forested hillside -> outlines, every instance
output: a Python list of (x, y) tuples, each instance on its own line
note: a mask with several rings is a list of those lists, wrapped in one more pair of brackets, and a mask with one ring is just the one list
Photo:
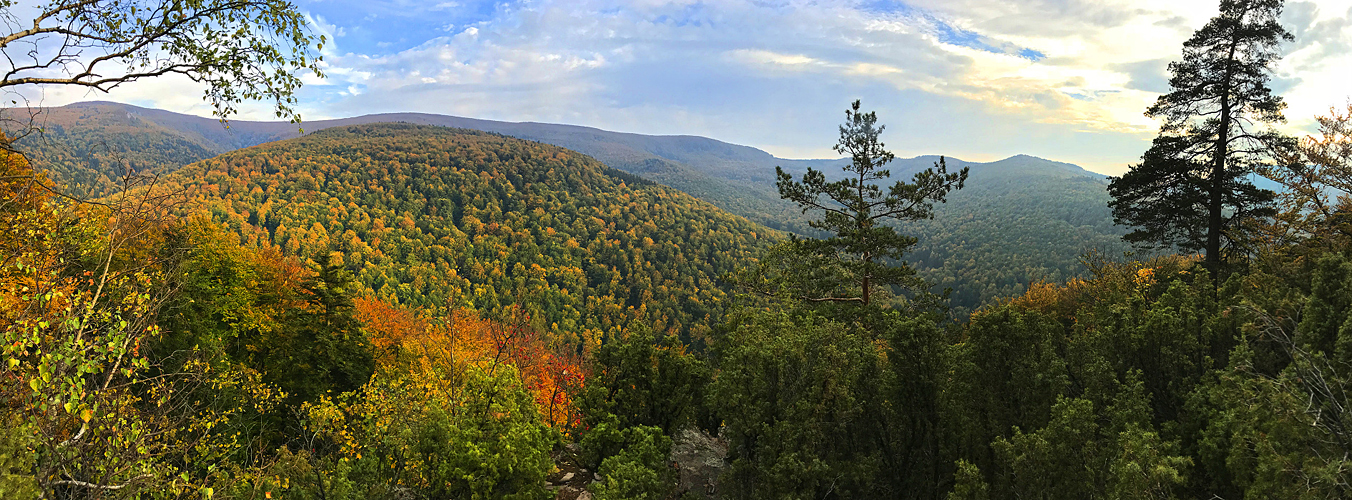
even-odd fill
[(1132, 248), (1120, 239), (1125, 230), (1113, 224), (1112, 214), (1107, 206), (1106, 179), (1071, 165), (1023, 155), (991, 163), (949, 162), (954, 166), (971, 166), (972, 174), (963, 190), (951, 194), (948, 203), (936, 206), (934, 219), (904, 224), (899, 229), (920, 239), (914, 250), (906, 259), (914, 263), (919, 275), (936, 284), (936, 291), (952, 287), (951, 303), (959, 319), (983, 304), (1022, 294), (1031, 285), (1042, 281), (1057, 282), (1090, 276), (1081, 258), (1090, 252), (1119, 258)]
[[(1352, 105), (1317, 118), (1320, 135), (1297, 139), (1259, 126), (1284, 122), (1284, 92), (1301, 90), (1275, 81), (1285, 42), (1323, 43), (1329, 38), (1302, 27), (1288, 33), (1282, 0), (1225, 0), (1167, 67), (1169, 88), (1145, 114), (1162, 122), (1156, 138), (1124, 176), (1107, 179), (1071, 165), (1022, 155), (986, 164), (930, 156), (900, 160), (883, 145), (885, 122), (856, 99), (848, 106), (834, 149), (843, 160), (791, 161), (705, 138), (645, 136), (558, 125), (487, 122), (423, 114), (367, 116), (315, 124), (306, 135), (287, 122), (237, 122), (231, 130), (212, 120), (106, 103), (71, 105), (24, 119), (18, 98), (60, 87), (114, 91), (123, 84), (177, 73), (206, 87), (205, 101), (224, 117), (249, 100), (264, 99), (283, 120), (314, 104), (295, 90), (340, 67), (321, 62), (327, 37), (307, 30), (318, 19), (284, 0), (187, 2), (85, 0), (29, 6), (2, 2), (12, 69), (0, 82), (12, 95), (0, 155), (0, 500), (972, 500), (1352, 499)], [(499, 29), (457, 34), (457, 44), (504, 42)], [(1158, 248), (1158, 254), (1124, 253), (1120, 238)], [(1017, 72), (1046, 63), (1030, 47)], [(848, 43), (875, 43), (872, 33), (855, 33)], [(427, 123), (356, 123), (399, 118)]]
[(512, 304), (527, 308), (541, 328), (599, 340), (600, 334), (637, 320), (660, 331), (686, 334), (704, 331), (726, 306), (727, 297), (718, 277), (756, 254), (772, 237), (766, 230), (677, 191), (613, 170), (584, 156), (557, 147), (480, 132), (403, 124), (378, 124), (331, 128), (299, 138), (241, 150), (185, 167), (168, 178), (194, 196), (191, 206), (200, 206), (251, 244), (277, 245), (288, 255), (307, 257), (337, 250), (348, 268), (380, 298), (411, 306), (466, 307), (495, 313)]
[[(18, 142), (24, 144), (24, 152), (34, 164), (42, 166), (53, 181), (59, 183), (67, 194), (78, 197), (96, 197), (116, 191), (116, 180), (127, 171), (168, 173), (190, 163), (211, 157), (223, 152), (208, 142), (184, 134), (182, 129), (170, 128), (152, 121), (140, 119), (131, 112), (97, 107), (66, 106), (44, 110), (36, 116), (34, 124), (42, 128), (38, 131), (32, 131)], [(18, 114), (10, 109), (8, 116)]]
[(46, 170), (53, 181), (59, 182), (68, 194), (79, 197), (96, 197), (116, 191), (118, 177), (128, 169), (139, 172), (169, 173), (187, 164), (237, 149), (300, 135), (300, 126), (286, 122), (238, 122), (229, 127), (217, 120), (159, 110), (106, 102), (90, 102), (33, 110), (7, 109), (2, 112), (9, 132), (23, 135), (15, 143), (34, 164)]
[[(44, 109), (36, 117), (45, 132), (21, 140), (34, 160), (77, 196), (109, 193), (120, 167), (166, 173), (186, 164), (240, 148), (297, 136), (327, 128), (380, 121), (397, 121), (484, 130), (561, 146), (593, 157), (606, 165), (672, 187), (769, 228), (812, 235), (802, 212), (780, 199), (774, 185), (774, 166), (799, 174), (811, 166), (831, 176), (839, 174), (842, 160), (792, 160), (776, 158), (761, 150), (694, 136), (652, 136), (611, 132), (587, 127), (533, 123), (514, 123), (415, 113), (382, 114), (302, 123), (232, 121), (229, 130), (214, 120), (120, 104), (92, 102)], [(1071, 165), (1021, 155), (988, 164), (949, 158), (954, 168), (973, 167), (968, 185), (937, 210), (933, 221), (919, 222), (900, 228), (921, 242), (907, 259), (940, 290), (952, 287), (955, 318), (1000, 298), (1017, 294), (1034, 282), (1086, 276), (1078, 256), (1090, 250), (1118, 256), (1130, 248), (1119, 240), (1125, 230), (1112, 225), (1104, 177)], [(938, 160), (934, 156), (895, 161), (893, 168), (896, 178), (904, 178)]]
[[(672, 190), (634, 179), (563, 149), (486, 133), (398, 123), (337, 128), (192, 164), (150, 189), (140, 187), (96, 205), (75, 203), (33, 186), (44, 181), (14, 154), (5, 158), (0, 297), (7, 360), (0, 453), (0, 493), (72, 492), (72, 481), (115, 486), (153, 498), (577, 498), (642, 499), (689, 495), (720, 498), (1339, 498), (1346, 496), (1348, 319), (1352, 278), (1344, 196), (1328, 216), (1294, 209), (1275, 222), (1255, 254), (1217, 277), (1189, 255), (1127, 261), (1089, 258), (1090, 278), (1038, 285), (956, 323), (921, 303), (902, 308), (852, 301), (858, 275), (828, 258), (820, 272), (782, 278), (801, 283), (819, 280), (843, 301), (777, 295), (732, 305), (709, 277), (751, 262), (770, 242), (750, 224)], [(1092, 225), (1094, 215), (1029, 206), (1070, 225)]]

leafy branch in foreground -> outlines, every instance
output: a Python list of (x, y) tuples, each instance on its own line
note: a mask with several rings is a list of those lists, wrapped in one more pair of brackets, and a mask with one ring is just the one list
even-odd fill
[(24, 16), (29, 10), (11, 0), (0, 1), (0, 22), (6, 29), (0, 36), (1, 71), (0, 90), (16, 90), (30, 86), (72, 85), (107, 92), (123, 84), (170, 75), (181, 75), (206, 86), (204, 97), (222, 120), (237, 111), (236, 106), (242, 100), (268, 100), (274, 102), (276, 115), (298, 121), (294, 93), (302, 84), (301, 73), (307, 70), (321, 76), (320, 56), (313, 51), (321, 49), (325, 39), (310, 32), (306, 18), (293, 4), (283, 0), (57, 0), (38, 5), (33, 16)]
[(20, 154), (6, 154), (3, 172), (15, 173), (0, 189), (15, 195), (1, 204), (7, 234), (21, 235), (0, 245), (0, 335), (0, 397), (10, 403), (0, 409), (0, 422), (8, 433), (26, 438), (14, 455), (26, 462), (24, 473), (0, 480), (0, 496), (38, 490), (44, 497), (97, 497), (110, 491), (129, 496), (145, 492), (210, 492), (204, 477), (187, 474), (185, 464), (198, 460), (212, 461), (233, 447), (210, 430), (227, 420), (235, 410), (196, 400), (196, 396), (248, 383), (208, 374), (209, 368), (197, 358), (170, 368), (148, 354), (145, 345), (161, 333), (155, 317), (175, 291), (176, 250), (164, 245), (166, 232), (177, 220), (166, 215), (176, 196), (156, 194), (155, 185), (139, 186), (135, 193), (124, 193), (106, 205), (65, 208), (27, 179), (33, 175)]

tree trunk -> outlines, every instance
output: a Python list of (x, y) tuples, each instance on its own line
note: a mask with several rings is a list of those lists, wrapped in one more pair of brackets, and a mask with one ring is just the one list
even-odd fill
[(1206, 255), (1206, 265), (1213, 274), (1219, 271), (1221, 264), (1221, 234), (1223, 229), (1222, 204), (1224, 181), (1228, 151), (1228, 135), (1230, 123), (1230, 105), (1227, 97), (1222, 102), (1220, 129), (1217, 140), (1216, 155), (1211, 175), (1211, 181), (1208, 212)]
[(870, 281), (869, 276), (865, 275), (862, 280), (862, 301), (865, 306), (869, 305), (870, 299)]
[(1227, 57), (1225, 74), (1221, 90), (1221, 112), (1213, 169), (1212, 168), (1208, 213), (1206, 256), (1206, 266), (1217, 278), (1222, 264), (1221, 253), (1221, 239), (1223, 228), (1223, 204), (1224, 180), (1227, 166), (1229, 134), (1232, 118), (1231, 88), (1233, 84), (1233, 67), (1238, 41), (1233, 34)]

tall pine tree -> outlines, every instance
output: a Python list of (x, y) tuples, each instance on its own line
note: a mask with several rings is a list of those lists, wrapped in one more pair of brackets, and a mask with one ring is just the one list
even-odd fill
[(846, 112), (847, 122), (839, 127), (840, 138), (834, 150), (851, 158), (851, 163), (843, 168), (847, 178), (828, 183), (823, 173), (810, 168), (800, 182), (777, 166), (777, 186), (781, 197), (798, 204), (804, 213), (810, 210), (822, 211), (822, 219), (808, 222), (811, 227), (834, 235), (823, 239), (793, 238), (790, 251), (804, 262), (817, 262), (838, 271), (839, 276), (824, 280), (836, 284), (819, 290), (826, 293), (804, 298), (810, 301), (853, 302), (870, 303), (873, 287), (896, 285), (911, 287), (921, 284), (909, 265), (892, 263), (917, 242), (915, 238), (898, 234), (894, 228), (885, 224), (889, 219), (901, 221), (933, 218), (933, 202), (944, 202), (949, 191), (962, 188), (968, 174), (966, 166), (959, 173), (947, 173), (943, 158), (932, 168), (916, 173), (910, 183), (898, 181), (885, 189), (880, 183), (892, 175), (883, 167), (895, 158), (878, 139), (885, 127), (877, 124), (876, 112), (860, 112), (860, 101), (856, 100)]
[(1204, 250), (1208, 267), (1215, 270), (1224, 262), (1223, 251), (1245, 241), (1245, 222), (1273, 215), (1274, 192), (1257, 188), (1247, 177), (1260, 165), (1271, 161), (1277, 149), (1290, 146), (1291, 140), (1270, 130), (1258, 130), (1259, 125), (1283, 122), (1284, 101), (1269, 89), (1270, 67), (1279, 56), (1278, 44), (1293, 38), (1278, 22), (1284, 0), (1222, 0), (1219, 14), (1184, 43), (1183, 60), (1169, 64), (1171, 89), (1146, 111), (1148, 117), (1163, 119), (1162, 129), (1141, 162), (1112, 182), (1108, 190), (1115, 200), (1110, 203), (1117, 223), (1137, 227), (1124, 238), (1138, 244), (1176, 245), (1186, 251)]

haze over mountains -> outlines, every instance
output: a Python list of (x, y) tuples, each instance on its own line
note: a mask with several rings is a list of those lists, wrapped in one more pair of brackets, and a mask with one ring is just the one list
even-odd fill
[[(89, 102), (42, 110), (34, 120), (45, 132), (22, 139), (38, 163), (48, 169), (52, 177), (82, 195), (100, 195), (122, 166), (165, 173), (226, 152), (303, 135), (333, 127), (384, 122), (399, 122), (480, 130), (559, 146), (589, 155), (608, 166), (681, 190), (727, 211), (769, 228), (807, 234), (812, 232), (798, 208), (779, 199), (774, 183), (775, 165), (797, 175), (811, 167), (837, 178), (846, 159), (798, 160), (777, 158), (762, 150), (695, 136), (655, 136), (615, 132), (580, 126), (537, 123), (514, 123), (420, 113), (389, 113), (303, 123), (231, 121), (228, 129), (213, 119), (108, 102)], [(949, 170), (971, 167), (968, 185), (936, 210), (935, 220), (914, 223), (902, 230), (921, 239), (909, 258), (923, 276), (943, 287), (953, 287), (955, 312), (961, 314), (997, 298), (1021, 293), (1029, 283), (1041, 280), (1063, 280), (1083, 273), (1077, 257), (1090, 249), (1113, 255), (1127, 250), (1107, 208), (1106, 177), (1070, 164), (1021, 155), (986, 164), (947, 158)], [(938, 161), (937, 155), (895, 160), (890, 166), (893, 179), (905, 179)], [(897, 143), (905, 138), (883, 137)]]
[[(606, 131), (590, 127), (529, 122), (507, 122), (422, 113), (383, 113), (338, 119), (310, 121), (298, 125), (286, 122), (230, 121), (227, 128), (214, 119), (110, 102), (83, 102), (55, 108), (43, 108), (34, 121), (45, 130), (45, 137), (36, 136), (28, 140), (43, 149), (69, 144), (71, 139), (95, 133), (107, 144), (88, 144), (94, 149), (104, 149), (111, 153), (128, 153), (121, 140), (134, 135), (172, 136), (201, 149), (198, 154), (212, 156), (229, 151), (293, 137), (331, 127), (382, 122), (397, 122), (481, 130), (559, 146), (589, 155), (609, 165), (689, 192), (716, 188), (729, 182), (760, 190), (774, 182), (774, 166), (781, 166), (790, 173), (800, 173), (811, 167), (823, 171), (830, 177), (847, 161), (843, 159), (782, 159), (753, 147), (731, 144), (704, 137), (680, 135), (658, 136)], [(1072, 164), (1048, 161), (1023, 154), (989, 164), (952, 160), (955, 168), (962, 166), (1008, 168), (1015, 162), (1018, 168), (1065, 170), (1061, 175), (1103, 177)], [(930, 166), (936, 158), (924, 157), (897, 160), (891, 166), (894, 176), (909, 176), (911, 172)], [(133, 164), (137, 169), (155, 165)]]

